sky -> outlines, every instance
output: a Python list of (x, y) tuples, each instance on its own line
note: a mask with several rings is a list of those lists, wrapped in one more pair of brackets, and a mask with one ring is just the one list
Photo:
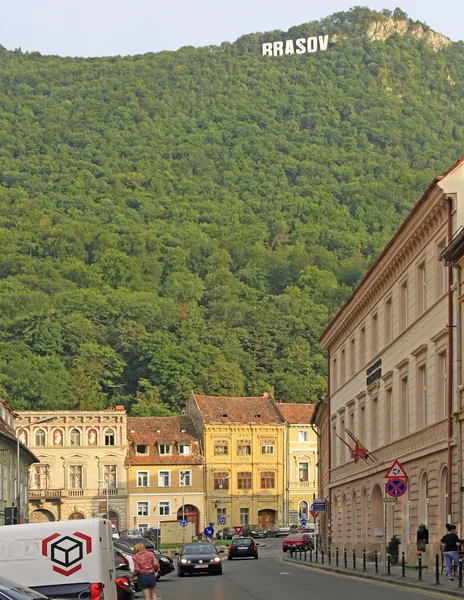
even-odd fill
[(321, 2), (311, 0), (176, 0), (178, 2), (153, 0), (6, 0), (2, 4), (0, 27), (0, 44), (9, 50), (37, 51), (43, 54), (89, 57), (139, 54), (178, 49), (183, 46), (201, 46), (218, 45), (226, 41), (232, 42), (242, 35), (279, 29), (285, 31), (294, 26), (310, 21), (319, 20), (336, 12), (345, 11), (356, 5), (363, 6), (376, 10), (401, 8), (410, 18), (426, 23), (434, 30), (449, 37), (453, 41), (463, 40), (464, 0), (371, 0), (367, 3), (359, 0), (328, 0)]

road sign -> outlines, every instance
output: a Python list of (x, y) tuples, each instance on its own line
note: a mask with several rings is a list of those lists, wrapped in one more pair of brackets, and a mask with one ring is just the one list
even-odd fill
[(385, 490), (386, 494), (392, 497), (398, 497), (403, 495), (407, 490), (407, 482), (403, 479), (399, 478), (397, 479), (391, 479), (386, 483)]
[(234, 529), (239, 536), (242, 533), (243, 527), (244, 526), (234, 526)]
[(203, 532), (206, 537), (212, 537), (214, 534), (214, 529), (211, 527), (205, 527)]
[(385, 478), (404, 479), (408, 478), (408, 476), (401, 464), (400, 464), (398, 460), (395, 460), (395, 461), (385, 476)]
[(384, 497), (384, 502), (391, 503), (395, 503), (397, 502), (397, 498), (395, 497), (386, 497), (388, 496)]
[(319, 513), (317, 511), (311, 510), (310, 509), (310, 513), (315, 520), (317, 518)]
[(223, 517), (222, 516), (219, 520), (219, 524), (224, 525), (225, 525), (226, 521), (227, 520)]
[(312, 511), (317, 512), (324, 512), (328, 509), (327, 508), (325, 499), (317, 499), (319, 500), (314, 500), (311, 506)]
[(180, 526), (182, 527), (186, 527), (188, 523), (188, 521), (186, 520), (181, 520), (180, 522)]
[(307, 520), (305, 519), (301, 519), (301, 523), (303, 526), (307, 524)]

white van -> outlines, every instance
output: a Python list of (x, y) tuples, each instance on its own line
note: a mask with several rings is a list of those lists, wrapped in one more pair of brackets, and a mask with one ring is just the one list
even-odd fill
[(0, 575), (34, 589), (51, 598), (79, 598), (83, 600), (117, 600), (115, 579), (114, 553), (111, 522), (103, 519), (86, 519), (5, 526), (0, 527)]

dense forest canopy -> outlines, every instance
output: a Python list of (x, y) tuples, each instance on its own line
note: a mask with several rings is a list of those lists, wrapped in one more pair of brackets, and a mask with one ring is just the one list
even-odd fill
[[(435, 52), (424, 40), (405, 34), (374, 42), (365, 35), (367, 25), (393, 15), (358, 8), (282, 32), (247, 35), (231, 44), (135, 56), (82, 59), (0, 50), (0, 394), (17, 409), (98, 409), (123, 403), (133, 415), (163, 415), (178, 411), (191, 389), (205, 394), (256, 395), (271, 390), (280, 401), (308, 402), (325, 391), (326, 362), (317, 340), (322, 330), (434, 176), (450, 167), (464, 152), (464, 44), (455, 42)], [(326, 52), (272, 58), (260, 56), (261, 41), (324, 33), (339, 36)], [(406, 19), (399, 8), (393, 18)]]

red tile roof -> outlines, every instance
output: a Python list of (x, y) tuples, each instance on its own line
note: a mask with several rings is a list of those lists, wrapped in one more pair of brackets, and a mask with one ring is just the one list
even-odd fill
[(271, 395), (266, 394), (256, 397), (236, 397), (206, 396), (191, 393), (197, 404), (203, 419), (206, 424), (220, 423), (236, 423), (245, 424), (249, 423), (264, 424), (276, 424), (283, 423), (282, 417)]
[(292, 424), (310, 424), (311, 420), (314, 410), (315, 404), (289, 403), (283, 403), (278, 405), (279, 410), (281, 411), (286, 421)]
[[(184, 415), (172, 417), (127, 417), (127, 436), (129, 443), (128, 457), (127, 462), (133, 465), (173, 465), (202, 464), (203, 458), (200, 451), (198, 439), (192, 420)], [(171, 444), (172, 455), (159, 455), (159, 444)], [(150, 452), (146, 455), (137, 455), (136, 450), (136, 445), (147, 445)], [(179, 444), (190, 445), (191, 455), (179, 454)]]

